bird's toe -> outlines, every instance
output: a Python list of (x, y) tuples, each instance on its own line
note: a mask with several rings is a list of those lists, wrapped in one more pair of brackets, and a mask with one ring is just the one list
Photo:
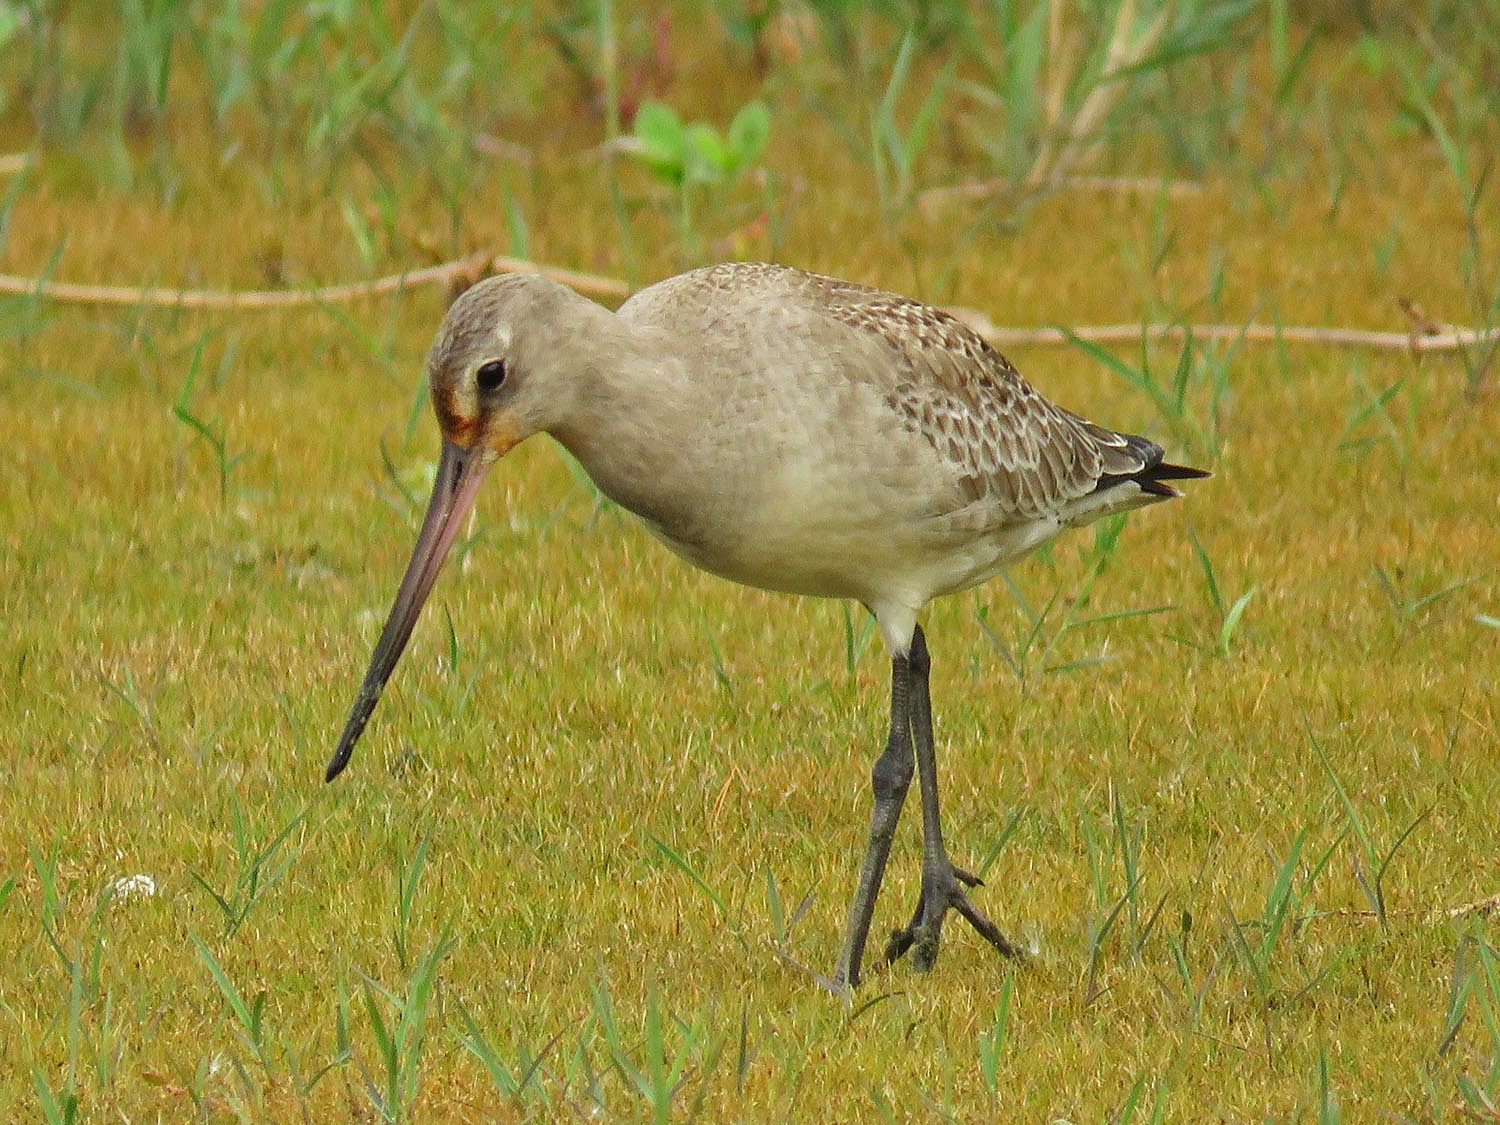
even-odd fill
[(924, 878), (917, 907), (909, 925), (892, 933), (885, 950), (885, 962), (890, 965), (911, 950), (916, 971), (929, 971), (937, 960), (943, 923), (949, 910), (956, 910), (996, 950), (1007, 957), (1022, 958), (1024, 951), (1004, 935), (992, 921), (969, 900), (964, 888), (984, 885), (978, 877), (951, 864), (946, 872), (936, 877)]

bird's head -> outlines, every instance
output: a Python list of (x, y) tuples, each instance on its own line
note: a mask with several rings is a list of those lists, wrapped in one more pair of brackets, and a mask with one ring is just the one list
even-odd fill
[(413, 554), (325, 777), (330, 781), (343, 770), (413, 630), (421, 610), (489, 468), (525, 438), (550, 428), (568, 411), (572, 382), (552, 373), (568, 369), (557, 358), (566, 354), (569, 324), (575, 334), (579, 326), (578, 303), (605, 312), (559, 284), (532, 274), (489, 278), (468, 289), (450, 306), (429, 353), (426, 370), (443, 441), (433, 491)]
[(561, 284), (530, 273), (491, 277), (469, 288), (450, 307), (428, 353), (427, 372), (433, 404), (445, 443), (470, 451), (490, 465), (522, 440), (555, 424), (570, 406), (570, 381), (563, 376), (569, 368), (558, 360), (568, 352), (568, 338), (576, 333), (580, 308), (598, 309)]

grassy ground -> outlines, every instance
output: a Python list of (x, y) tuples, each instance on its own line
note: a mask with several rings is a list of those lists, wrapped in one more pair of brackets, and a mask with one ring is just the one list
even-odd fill
[[(410, 547), (436, 444), (419, 371), (443, 298), (433, 290), (343, 309), (211, 315), (8, 299), (0, 308), (0, 731), (0, 1118), (501, 1118), (1124, 1120), (1500, 1119), (1500, 956), (1493, 913), (1451, 910), (1500, 892), (1496, 398), (1480, 359), (1285, 347), (1120, 349), (1129, 377), (1073, 348), (1011, 355), (1050, 396), (1108, 424), (1152, 434), (1218, 474), (1180, 503), (1066, 540), (1004, 581), (933, 606), (929, 618), (948, 833), (957, 858), (985, 865), (984, 908), (1037, 950), (1024, 967), (1001, 962), (955, 923), (934, 974), (875, 970), (850, 1011), (782, 960), (831, 967), (867, 821), (867, 774), (885, 723), (886, 656), (843, 606), (746, 591), (686, 569), (577, 480), (544, 438), (494, 472), (470, 548), (445, 579), (349, 776), (324, 789), (320, 772)], [(899, 40), (877, 17), (855, 22), (852, 44), (790, 8), (763, 34), (764, 74), (719, 20), (691, 9), (617, 25), (616, 64), (594, 68), (598, 11), (521, 17), (468, 54), (472, 89), (430, 61), (454, 50), (425, 8), (406, 88), (330, 124), (338, 67), (287, 63), (288, 85), (235, 88), (192, 53), (186, 9), (145, 3), (120, 19), (175, 18), (175, 67), (154, 101), (150, 42), (10, 4), (0, 151), (36, 150), (30, 172), (6, 181), (4, 269), (80, 281), (270, 287), (363, 276), (482, 246), (648, 281), (694, 259), (764, 255), (1041, 325), (1166, 318), (1400, 327), (1400, 295), (1443, 322), (1496, 320), (1499, 208), (1483, 177), (1495, 145), (1495, 29), (1296, 9), (1247, 12), (1212, 51), (1155, 73), (1108, 118), (1087, 171), (1193, 179), (1187, 195), (1072, 189), (924, 208), (917, 190), (1021, 171), (984, 149), (960, 81), (979, 83), (992, 33), (930, 29), (905, 87), (888, 82)], [(712, 123), (764, 96), (773, 128), (757, 172), (688, 190), (591, 153), (641, 87)], [(894, 855), (876, 930), (902, 922), (918, 888), (916, 817), (908, 817)], [(383, 58), (373, 10), (356, 5), (321, 49), (352, 43), (351, 84)], [(525, 158), (449, 151), (466, 130), (502, 136)], [(73, 106), (57, 74), (95, 75), (93, 105)], [(931, 89), (943, 90), (925, 143), (908, 132)]]

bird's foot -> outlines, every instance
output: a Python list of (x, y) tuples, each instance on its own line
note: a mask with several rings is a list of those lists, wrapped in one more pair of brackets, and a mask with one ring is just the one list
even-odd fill
[(913, 949), (913, 965), (919, 971), (929, 971), (937, 960), (942, 925), (949, 909), (957, 910), (1000, 954), (1014, 958), (1025, 957), (1022, 948), (1009, 940), (968, 898), (964, 888), (981, 886), (982, 882), (977, 876), (954, 865), (944, 858), (934, 871), (924, 871), (918, 904), (911, 921), (905, 928), (894, 931), (886, 947), (885, 959), (888, 965)]

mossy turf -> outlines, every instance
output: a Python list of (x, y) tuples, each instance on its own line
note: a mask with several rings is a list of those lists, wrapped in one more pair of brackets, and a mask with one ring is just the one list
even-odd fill
[[(1216, 473), (1182, 501), (1135, 515), (1105, 558), (1092, 531), (1071, 536), (1003, 581), (934, 605), (928, 619), (948, 839), (958, 862), (989, 863), (978, 903), (1036, 952), (1024, 966), (1003, 962), (955, 922), (933, 974), (872, 970), (851, 1011), (787, 962), (831, 969), (868, 819), (868, 770), (884, 734), (887, 664), (856, 611), (734, 587), (685, 567), (578, 481), (546, 438), (527, 443), (493, 473), (461, 563), (450, 566), (347, 776), (325, 789), (321, 771), (410, 548), (437, 442), (419, 380), (444, 296), (428, 290), (311, 312), (209, 314), (8, 300), (0, 375), (0, 951), (0, 1118), (17, 1121), (76, 1097), (83, 1119), (340, 1119), (409, 1111), (417, 1120), (674, 1114), (726, 1120), (1114, 1120), (1159, 1109), (1171, 1120), (1441, 1118), (1494, 1097), (1500, 1058), (1500, 977), (1493, 912), (1452, 910), (1499, 892), (1500, 456), (1494, 393), (1474, 395), (1458, 358), (1294, 346), (1194, 347), (1177, 417), (1076, 349), (1017, 349), (1009, 357), (1049, 396), (1104, 423), (1153, 435)], [(764, 256), (988, 312), (998, 323), (1071, 324), (1176, 318), (1391, 327), (1402, 295), (1442, 322), (1474, 317), (1465, 253), (1500, 254), (1493, 189), (1472, 216), (1432, 140), (1397, 126), (1399, 93), (1348, 64), (1355, 33), (1335, 28), (1310, 53), (1303, 89), (1368, 141), (1343, 148), (1307, 122), (1282, 149), (1253, 112), (1193, 194), (1060, 190), (999, 225), (957, 207), (878, 221), (866, 168), (795, 95), (773, 101), (773, 220), (756, 223), (753, 184), (705, 220), (707, 256)], [(459, 221), (415, 179), (397, 179), (395, 236), (364, 261), (346, 219), (389, 189), (366, 165), (304, 171), (283, 151), (279, 192), (222, 147), (187, 98), (172, 129), (126, 145), (134, 177), (111, 180), (98, 138), (42, 152), (9, 213), (6, 271), (76, 280), (266, 288), (362, 276), (425, 261), (423, 246), (506, 248), (518, 209), (535, 259), (649, 281), (678, 267), (673, 228), (645, 174), (582, 157), (600, 138), (586, 101), (558, 86), (548, 113), (509, 111), (530, 166), (498, 160), (467, 189)], [(745, 67), (685, 46), (667, 97), (719, 122), (757, 90)], [(904, 920), (918, 888), (917, 817), (907, 813), (877, 916), (877, 932)], [(1182, 348), (1165, 343), (1143, 358), (1170, 385)], [(0, 138), (24, 148), (30, 124), (13, 99)], [(938, 151), (934, 177), (964, 178), (963, 152)], [(1224, 613), (1253, 589), (1233, 630)]]

